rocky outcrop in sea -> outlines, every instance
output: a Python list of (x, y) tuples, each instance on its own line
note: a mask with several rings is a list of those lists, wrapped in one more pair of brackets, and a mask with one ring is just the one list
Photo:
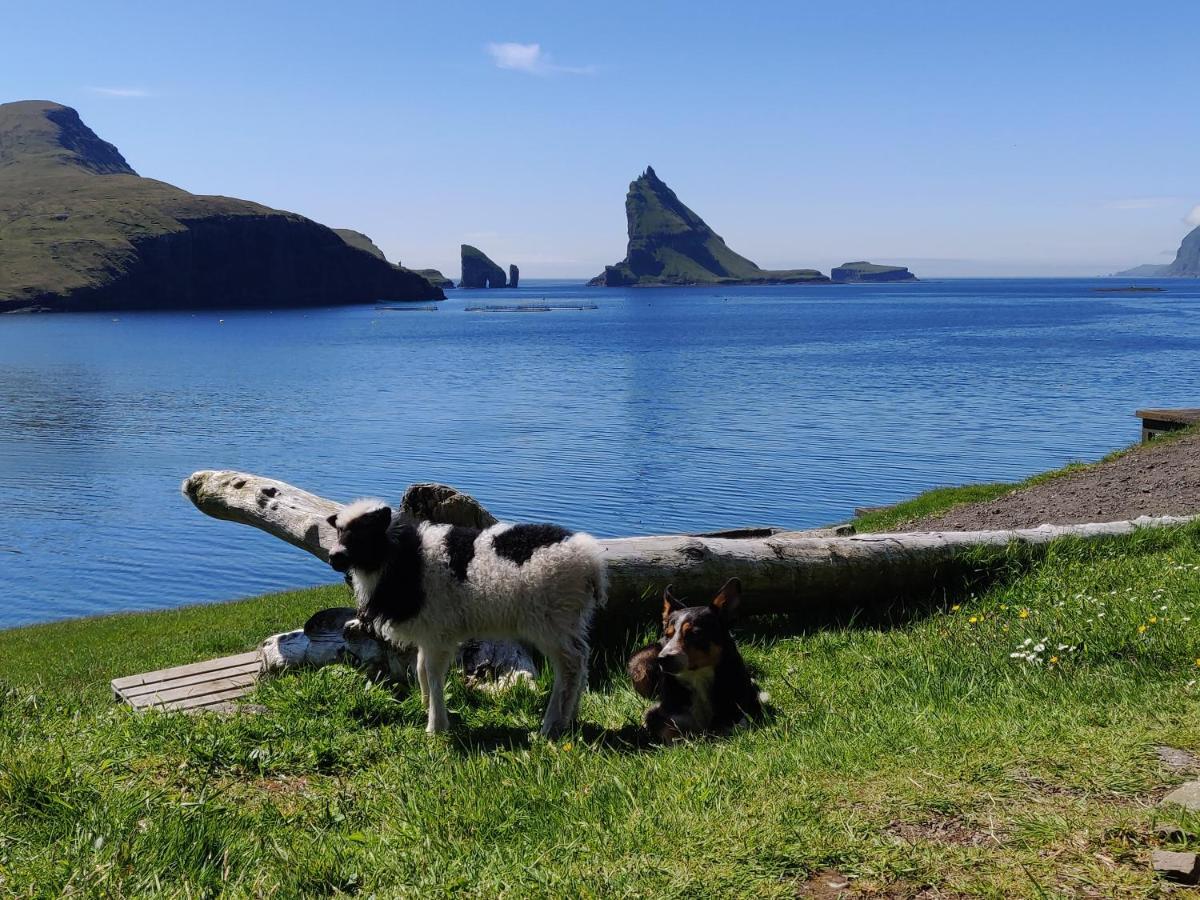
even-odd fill
[(829, 283), (828, 277), (813, 269), (763, 270), (750, 260), (736, 253), (658, 177), (651, 166), (631, 183), (626, 199), (628, 241), (626, 257), (589, 282), (593, 286), (724, 284), (786, 284)]

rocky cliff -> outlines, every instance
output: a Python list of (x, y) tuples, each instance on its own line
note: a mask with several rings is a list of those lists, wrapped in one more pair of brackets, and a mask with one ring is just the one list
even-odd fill
[(519, 285), (519, 280), (520, 276), (519, 269), (515, 264), (510, 264), (509, 268), (508, 283), (508, 287), (513, 288), (517, 288)]
[(54, 311), (187, 308), (286, 307), (363, 303), (380, 300), (443, 299), (442, 291), (417, 274), (392, 265), (370, 251), (352, 246), (331, 229), (301, 216), (233, 198), (194, 195), (166, 183), (139, 176), (116, 149), (93, 133), (72, 109), (46, 100), (0, 104), (0, 312), (26, 310)]
[(386, 261), (386, 255), (373, 241), (370, 237), (363, 233), (352, 229), (336, 228), (332, 229), (346, 244), (369, 253), (378, 258)]
[(642, 175), (631, 183), (626, 199), (628, 241), (626, 258), (592, 280), (589, 284), (602, 286), (688, 284), (824, 283), (830, 280), (814, 269), (766, 270), (728, 248), (723, 239), (680, 200), (649, 166)]
[(1170, 277), (1200, 277), (1200, 227), (1197, 227), (1184, 237), (1175, 259), (1165, 270), (1163, 274)]
[(834, 283), (880, 282), (914, 282), (918, 280), (906, 267), (879, 265), (863, 261), (845, 263), (831, 270), (831, 278)]
[(507, 280), (504, 271), (481, 251), (470, 245), (462, 244), (461, 249), (461, 277), (459, 286), (463, 288), (501, 288), (506, 286)]
[(456, 287), (454, 282), (445, 276), (439, 270), (433, 269), (415, 269), (414, 271), (423, 277), (435, 286), (443, 289)]

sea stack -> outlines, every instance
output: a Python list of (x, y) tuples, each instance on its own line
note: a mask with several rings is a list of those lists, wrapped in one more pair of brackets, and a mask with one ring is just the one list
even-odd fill
[(783, 270), (764, 270), (748, 259), (736, 253), (658, 177), (651, 166), (631, 183), (626, 199), (628, 241), (626, 258), (590, 281), (593, 286), (739, 284), (787, 284), (828, 283), (830, 279), (813, 269)]
[(831, 278), (834, 283), (887, 282), (914, 282), (918, 280), (907, 267), (879, 265), (865, 261), (846, 262), (831, 270)]
[(508, 287), (513, 288), (517, 288), (519, 285), (519, 268), (514, 264), (510, 264), (509, 268), (508, 283)]
[(139, 176), (115, 146), (100, 139), (70, 107), (47, 101), (24, 101), (0, 105), (0, 312), (272, 307), (279, 308), (366, 303), (382, 300), (443, 300), (444, 294), (419, 275), (391, 265), (368, 247), (355, 246), (331, 229), (299, 215), (232, 198), (195, 195), (169, 184)]
[(470, 245), (462, 244), (461, 249), (461, 271), (460, 288), (502, 288), (506, 286), (507, 280), (504, 271), (481, 251)]

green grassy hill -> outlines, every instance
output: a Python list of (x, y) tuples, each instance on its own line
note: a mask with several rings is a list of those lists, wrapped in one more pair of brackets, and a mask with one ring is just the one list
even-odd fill
[(693, 284), (822, 283), (830, 280), (815, 270), (764, 270), (748, 259), (736, 253), (695, 213), (680, 201), (676, 194), (649, 168), (631, 184), (626, 199), (626, 208), (629, 239), (626, 258), (592, 280), (593, 285), (614, 286), (640, 284)]
[(33, 309), (56, 310), (314, 305), (368, 302), (379, 299), (440, 299), (442, 292), (414, 273), (395, 268), (365, 251), (350, 247), (334, 231), (299, 215), (232, 198), (194, 195), (166, 183), (138, 176), (115, 147), (96, 136), (71, 108), (42, 100), (0, 104), (0, 312)]

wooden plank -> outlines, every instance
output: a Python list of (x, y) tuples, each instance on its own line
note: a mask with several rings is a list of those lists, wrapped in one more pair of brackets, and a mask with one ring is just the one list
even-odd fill
[(138, 708), (153, 706), (175, 706), (181, 701), (187, 701), (238, 688), (245, 694), (257, 682), (257, 673), (247, 673), (229, 677), (222, 677), (199, 683), (151, 691), (134, 697), (127, 697), (128, 702)]
[(1158, 422), (1165, 422), (1182, 424), (1186, 425), (1200, 423), (1200, 408), (1153, 408), (1149, 409), (1139, 409), (1135, 411), (1135, 416), (1144, 420), (1148, 419)]
[(237, 666), (203, 672), (163, 682), (149, 682), (119, 689), (119, 695), (128, 700), (145, 694), (158, 692), (167, 689), (207, 683), (217, 678), (225, 678), (249, 674), (256, 676), (260, 670), (260, 663), (257, 660)]
[(112, 688), (119, 693), (128, 688), (146, 684), (163, 682), (198, 674), (236, 667), (259, 660), (258, 651), (250, 651), (245, 653), (170, 668), (114, 679), (111, 683)]
[(195, 712), (211, 710), (222, 711), (229, 711), (232, 706), (229, 702), (240, 698), (250, 691), (248, 687), (226, 689), (211, 694), (180, 700), (165, 706), (134, 707), (139, 711), (153, 710), (162, 711), (174, 711)]

